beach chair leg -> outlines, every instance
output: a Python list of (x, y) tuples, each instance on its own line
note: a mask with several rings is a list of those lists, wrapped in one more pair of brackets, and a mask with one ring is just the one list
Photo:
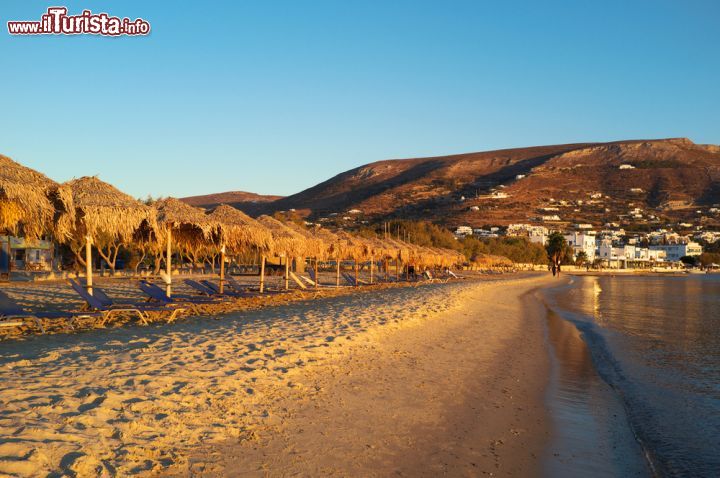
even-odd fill
[(100, 325), (99, 326), (99, 328), (104, 328), (108, 322), (110, 318), (110, 312), (108, 311), (104, 311), (106, 312), (101, 312), (101, 316), (100, 316), (98, 321), (96, 321), (96, 326)]
[(134, 310), (137, 314), (142, 325), (149, 325), (149, 315), (146, 314), (148, 313), (144, 313), (138, 309), (134, 309)]
[(178, 308), (173, 310), (167, 321), (167, 323), (173, 323), (178, 318), (181, 313), (185, 311), (186, 310), (182, 308)]

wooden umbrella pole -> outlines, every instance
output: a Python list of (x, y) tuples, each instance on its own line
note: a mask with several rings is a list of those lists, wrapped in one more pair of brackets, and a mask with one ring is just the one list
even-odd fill
[(92, 262), (92, 239), (90, 235), (86, 235), (86, 287), (89, 294), (93, 296), (93, 291)]
[(399, 281), (400, 267), (400, 260), (398, 259), (396, 259), (396, 281)]
[(355, 282), (355, 286), (357, 287), (359, 286), (358, 279), (358, 263), (356, 259), (354, 261), (354, 266)]
[(166, 281), (166, 293), (168, 297), (171, 297), (172, 291), (172, 231), (170, 227), (168, 227), (167, 230), (166, 258), (166, 272), (167, 276)]
[(285, 290), (289, 290), (289, 256), (285, 256), (285, 275), (284, 279), (285, 283)]
[(12, 256), (11, 237), (9, 231), (7, 234), (7, 267), (8, 281), (11, 281), (12, 263), (12, 259), (11, 254)]
[(265, 255), (262, 255), (261, 259), (260, 280), (260, 284), (259, 289), (260, 293), (264, 293), (265, 272)]
[(340, 284), (340, 259), (337, 259), (336, 262), (336, 288), (339, 288)]
[(318, 262), (318, 258), (315, 258), (314, 266), (315, 274), (315, 288), (316, 290), (319, 286), (319, 273)]
[(220, 252), (220, 273), (219, 288), (220, 294), (224, 294), (225, 271), (225, 245), (222, 245)]
[(373, 278), (374, 264), (374, 259), (375, 258), (371, 257), (370, 264), (370, 283), (372, 286), (373, 282)]

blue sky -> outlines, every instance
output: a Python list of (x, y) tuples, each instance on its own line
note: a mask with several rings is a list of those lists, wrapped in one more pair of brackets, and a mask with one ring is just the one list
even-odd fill
[[(371, 1), (163, 2), (129, 1), (42, 2), (23, 0), (3, 0), (0, 9), (0, 106), (0, 152), (59, 181), (96, 174), (134, 196), (157, 195), (183, 196), (233, 190), (285, 195), (297, 192), (350, 168), (381, 159), (428, 156), (542, 144), (686, 136), (700, 143), (720, 143), (720, 3), (714, 0), (556, 1)], [(85, 36), (14, 37), (7, 34), (6, 20), (37, 20), (48, 6), (60, 4), (76, 15), (83, 9), (148, 20), (153, 27), (151, 36), (112, 38)]]

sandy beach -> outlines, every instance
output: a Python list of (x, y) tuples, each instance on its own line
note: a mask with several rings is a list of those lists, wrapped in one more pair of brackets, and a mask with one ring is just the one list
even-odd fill
[(0, 367), (0, 474), (15, 476), (126, 476), (130, 475), (219, 476), (339, 476), (536, 475), (549, 431), (543, 395), (549, 371), (541, 309), (529, 304), (525, 293), (548, 282), (548, 276), (527, 275), (383, 290), (305, 301), (165, 325), (132, 326), (74, 334), (60, 334), (3, 342)]

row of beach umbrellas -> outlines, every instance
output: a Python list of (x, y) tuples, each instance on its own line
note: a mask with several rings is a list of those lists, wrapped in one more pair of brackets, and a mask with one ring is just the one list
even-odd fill
[(221, 287), (224, 279), (225, 255), (256, 249), (261, 255), (261, 290), (264, 282), (264, 265), (267, 257), (285, 257), (285, 287), (288, 283), (288, 267), (291, 259), (314, 259), (316, 271), (318, 262), (331, 260), (337, 263), (337, 283), (341, 260), (354, 260), (356, 275), (358, 263), (369, 261), (371, 277), (376, 262), (391, 260), (418, 267), (448, 267), (465, 260), (457, 251), (420, 246), (389, 238), (365, 238), (343, 231), (333, 232), (323, 228), (307, 228), (290, 222), (285, 223), (267, 215), (254, 219), (237, 209), (223, 204), (209, 212), (189, 205), (175, 198), (161, 199), (148, 206), (96, 177), (84, 177), (59, 184), (39, 173), (0, 154), (0, 230), (10, 234), (21, 234), (31, 240), (50, 233), (59, 242), (84, 246), (88, 289), (92, 292), (92, 246), (99, 240), (109, 240), (124, 244), (141, 243), (152, 248), (162, 248), (166, 258), (166, 282), (171, 293), (172, 247), (216, 247), (221, 253), (220, 267)]

